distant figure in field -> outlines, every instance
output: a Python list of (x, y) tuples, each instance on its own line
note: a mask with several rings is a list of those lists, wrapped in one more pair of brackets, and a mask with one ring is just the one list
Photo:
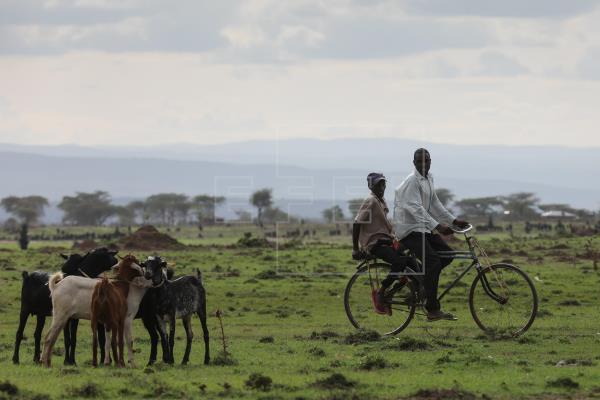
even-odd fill
[(439, 258), (437, 251), (452, 251), (439, 234), (448, 235), (454, 233), (448, 225), (454, 225), (464, 229), (470, 223), (458, 219), (445, 208), (436, 195), (433, 178), (429, 172), (431, 164), (431, 159), (428, 150), (421, 148), (414, 152), (413, 164), (415, 169), (397, 188), (395, 192), (394, 211), (393, 220), (396, 234), (404, 246), (409, 249), (421, 260), (424, 270), (424, 287), (426, 295), (426, 302), (427, 318), (431, 321), (456, 319), (452, 314), (441, 311), (441, 307), (437, 297), (438, 284), (441, 271), (444, 267), (451, 263), (452, 258)]
[(379, 258), (391, 264), (392, 266), (390, 275), (381, 282), (381, 286), (372, 298), (376, 313), (392, 315), (390, 306), (385, 304), (385, 290), (397, 279), (394, 273), (401, 272), (406, 266), (408, 257), (404, 256), (402, 247), (395, 237), (392, 224), (387, 217), (389, 210), (384, 198), (384, 194), (386, 186), (386, 179), (382, 173), (370, 173), (366, 179), (371, 193), (363, 202), (354, 220), (352, 236), (353, 244), (352, 259), (360, 260), (367, 253)]

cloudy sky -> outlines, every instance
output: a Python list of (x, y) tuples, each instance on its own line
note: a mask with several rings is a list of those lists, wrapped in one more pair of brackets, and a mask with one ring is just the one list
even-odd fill
[(251, 0), (245, 1), (223, 0), (0, 0), (0, 142), (31, 144), (74, 143), (88, 145), (151, 144), (186, 142), (205, 144), (245, 140), (302, 137), (322, 138), (395, 136), (438, 142), (490, 144), (552, 144), (578, 146), (600, 146), (600, 0)]

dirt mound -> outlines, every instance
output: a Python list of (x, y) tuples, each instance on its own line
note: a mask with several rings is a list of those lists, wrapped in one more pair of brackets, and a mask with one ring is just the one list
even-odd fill
[(122, 249), (133, 250), (153, 250), (158, 249), (177, 250), (185, 248), (185, 245), (168, 235), (160, 232), (153, 226), (149, 225), (146, 225), (141, 227), (136, 231), (130, 235), (123, 238), (119, 241), (119, 245)]
[(99, 245), (99, 244), (93, 240), (89, 239), (87, 239), (80, 242), (76, 241), (75, 241), (72, 248), (76, 250), (84, 251), (86, 252), (94, 249), (100, 246)]

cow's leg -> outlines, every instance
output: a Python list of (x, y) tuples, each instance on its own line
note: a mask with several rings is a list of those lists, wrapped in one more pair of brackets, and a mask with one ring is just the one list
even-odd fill
[(36, 327), (34, 334), (35, 345), (34, 350), (34, 363), (40, 363), (41, 343), (41, 338), (43, 330), (45, 323), (46, 315), (37, 315)]
[[(19, 355), (20, 345), (23, 338), (23, 334), (25, 327), (29, 314), (28, 308), (23, 306), (23, 303), (21, 306), (19, 325), (16, 333), (15, 340), (15, 345), (14, 352), (12, 360), (14, 364), (19, 364)], [(35, 363), (35, 356), (34, 361)]]
[[(97, 333), (97, 324), (95, 318), (92, 317), (90, 325), (91, 325), (92, 333), (92, 355), (93, 353), (92, 363), (93, 367), (97, 367), (98, 340)], [(94, 315), (94, 311), (92, 308), (92, 315)]]
[(172, 357), (170, 353), (168, 341), (168, 337), (166, 331), (166, 323), (164, 318), (157, 316), (157, 325), (159, 332), (160, 337), (163, 350), (163, 363), (171, 363)]
[[(106, 352), (106, 346), (105, 348), (106, 343), (105, 326), (99, 323), (97, 325), (98, 340), (100, 349), (100, 360), (104, 360)], [(110, 361), (110, 351), (109, 354), (109, 363)]]
[(68, 320), (63, 329), (64, 351), (64, 365), (69, 365), (69, 352), (71, 344), (71, 336), (70, 331), (71, 327), (70, 320)]
[(79, 320), (77, 319), (71, 319), (70, 324), (71, 325), (70, 330), (71, 339), (70, 340), (70, 347), (67, 352), (65, 348), (65, 351), (68, 355), (68, 360), (70, 365), (76, 365), (75, 356), (75, 352), (77, 340), (77, 332)]
[[(154, 316), (151, 317), (145, 316), (141, 319), (144, 325), (150, 336), (151, 343), (151, 347), (150, 356), (148, 361), (148, 365), (152, 365), (156, 362), (157, 352), (158, 337), (156, 325), (156, 320)], [(164, 348), (163, 351), (164, 354)]]
[(110, 339), (110, 332), (105, 324), (104, 326), (103, 324), (103, 329), (105, 333), (104, 354), (104, 365), (106, 366), (110, 366), (111, 362), (110, 354), (112, 341)]
[(203, 332), (203, 337), (205, 348), (204, 363), (205, 365), (209, 364), (210, 360), (209, 332), (207, 325), (206, 304), (205, 299), (200, 306), (197, 314), (200, 320)]
[(127, 345), (128, 351), (128, 363), (130, 367), (135, 367), (133, 352), (133, 346), (132, 329), (133, 315), (131, 316), (127, 316), (124, 323), (124, 334)]
[(119, 368), (121, 367), (121, 355), (119, 354), (119, 350), (120, 344), (118, 341), (118, 330), (119, 330), (117, 326), (113, 326), (111, 332), (112, 333), (111, 338), (111, 343), (113, 358), (115, 361), (115, 366)]
[(52, 350), (55, 343), (61, 331), (67, 323), (69, 318), (65, 316), (58, 315), (54, 314), (51, 327), (46, 336), (44, 342), (44, 347), (42, 355), (42, 364), (46, 367), (51, 367), (51, 362)]
[(193, 332), (191, 324), (191, 318), (192, 314), (183, 317), (182, 320), (184, 328), (186, 332), (186, 346), (184, 356), (182, 361), (182, 365), (186, 365), (189, 360), (189, 354), (190, 354), (193, 337)]
[(118, 333), (117, 335), (119, 351), (119, 367), (125, 367), (124, 356), (124, 322), (122, 319), (118, 324)]
[(174, 313), (173, 315), (169, 315), (169, 347), (170, 363), (174, 363), (174, 347), (175, 329), (175, 325), (176, 321)]

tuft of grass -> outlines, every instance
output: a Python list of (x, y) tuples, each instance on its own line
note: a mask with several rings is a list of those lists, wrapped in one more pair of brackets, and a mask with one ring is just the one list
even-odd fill
[(356, 386), (356, 382), (347, 379), (343, 374), (339, 373), (334, 373), (329, 376), (323, 379), (316, 381), (314, 385), (320, 388), (327, 389), (348, 389)]
[(72, 397), (83, 398), (94, 398), (98, 397), (102, 395), (102, 390), (94, 383), (87, 383), (79, 387), (72, 387), (67, 390), (67, 394)]
[(255, 275), (255, 278), (263, 280), (283, 279), (285, 277), (273, 270), (265, 270)]
[(550, 380), (546, 382), (546, 387), (556, 388), (575, 389), (579, 388), (579, 383), (568, 377), (562, 377), (554, 380)]
[(273, 382), (271, 378), (260, 373), (252, 373), (249, 377), (245, 382), (245, 386), (249, 388), (254, 390), (265, 391), (270, 391)]
[(231, 354), (221, 351), (211, 360), (211, 364), (219, 366), (229, 366), (238, 365), (238, 362)]
[(359, 344), (368, 343), (378, 341), (381, 339), (381, 335), (378, 332), (370, 330), (359, 330), (349, 334), (345, 338), (345, 343), (354, 345)]
[(333, 338), (340, 337), (338, 336), (340, 335), (333, 331), (323, 331), (319, 332), (313, 331), (310, 336), (309, 339), (314, 340), (327, 340), (331, 338)]
[(470, 392), (459, 389), (453, 388), (455, 389), (422, 389), (413, 394), (410, 398), (417, 400), (440, 400), (444, 399), (453, 400), (473, 400), (478, 399), (476, 395)]
[(316, 357), (324, 357), (326, 354), (324, 350), (321, 348), (316, 346), (311, 348), (308, 351), (308, 353)]
[(405, 351), (419, 351), (430, 350), (434, 347), (426, 341), (418, 339), (408, 336), (404, 336), (395, 339), (386, 345), (386, 349)]
[(18, 387), (7, 380), (1, 383), (0, 384), (0, 391), (9, 395), (13, 396), (19, 393)]
[(386, 369), (389, 365), (383, 357), (379, 356), (367, 356), (366, 358), (362, 359), (358, 366), (359, 369), (368, 370)]

